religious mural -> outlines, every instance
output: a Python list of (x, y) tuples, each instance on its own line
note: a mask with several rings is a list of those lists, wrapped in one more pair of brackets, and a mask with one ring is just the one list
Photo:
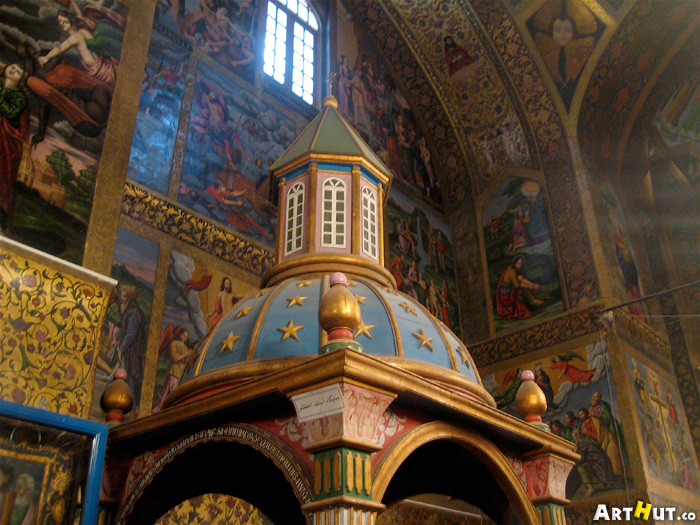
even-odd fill
[(496, 333), (511, 330), (541, 319), (563, 312), (563, 303), (547, 214), (547, 209), (541, 185), (536, 181), (519, 177), (510, 177), (488, 196), (483, 205), (481, 216), (482, 229), (488, 266), (489, 286), (492, 291)]
[(102, 347), (97, 363), (92, 417), (101, 420), (104, 416), (98, 401), (117, 368), (124, 368), (127, 373), (127, 381), (134, 395), (133, 415), (138, 413), (144, 374), (144, 369), (159, 247), (158, 243), (154, 242), (128, 230), (120, 227), (118, 231), (111, 276), (118, 281), (116, 297), (108, 308), (104, 326), (105, 335)]
[(292, 142), (296, 134), (295, 123), (205, 64), (200, 62), (196, 80), (187, 136), (179, 198), (180, 202), (209, 218), (272, 248), (276, 231), (276, 214), (269, 199), (269, 188), (268, 168)]
[(228, 315), (241, 297), (250, 290), (251, 286), (207, 266), (189, 256), (173, 250), (171, 254), (166, 290), (163, 319), (163, 328), (160, 341), (153, 407), (154, 412), (160, 410), (166, 397), (178, 384), (182, 376), (196, 361), (198, 344), (218, 322)]
[(397, 283), (398, 290), (416, 299), (449, 328), (459, 336), (459, 313), (456, 299), (457, 295), (454, 275), (455, 270), (453, 249), (448, 226), (427, 211), (417, 206), (407, 198), (395, 191), (391, 191), (387, 205), (387, 213), (388, 249), (391, 271)]
[(690, 490), (697, 490), (699, 486), (698, 479), (698, 468), (693, 455), (693, 446), (678, 390), (676, 386), (668, 381), (656, 371), (627, 354), (627, 362), (634, 393), (634, 404), (641, 431), (641, 440), (643, 444), (647, 468), (652, 475), (677, 486)]
[(98, 4), (77, 0), (7, 0), (0, 5), (0, 216), (4, 231), (19, 241), (75, 263), (80, 263), (92, 206), (93, 191), (115, 84), (126, 20), (126, 8), (114, 0), (106, 0)]
[[(612, 188), (608, 183), (602, 183), (598, 187), (605, 199), (609, 221), (609, 242), (613, 244), (618, 280), (617, 286), (624, 288), (622, 302), (628, 302), (638, 300), (645, 296), (639, 275), (634, 252), (628, 234), (629, 229), (623, 219), (624, 215), (623, 209)], [(646, 302), (640, 301), (629, 305), (628, 310), (640, 320), (646, 322), (647, 306)]]
[(211, 57), (229, 70), (251, 82), (254, 80), (255, 60), (262, 53), (256, 48), (258, 20), (265, 13), (261, 8), (261, 2), (246, 0), (158, 0), (156, 11), (157, 21), (188, 42), (199, 51)]
[(354, 126), (369, 145), (383, 160), (401, 186), (410, 189), (436, 205), (442, 205), (442, 195), (425, 138), (419, 130), (417, 121), (407, 102), (378, 57), (376, 50), (368, 40), (360, 37), (354, 24), (343, 17), (343, 13), (347, 14), (339, 2), (338, 62), (337, 89), (338, 109)]
[(169, 180), (184, 88), (186, 71), (191, 47), (187, 41), (173, 34), (165, 26), (155, 23), (151, 36), (147, 63), (141, 87), (141, 95), (129, 162), (128, 177), (162, 194), (168, 194)]
[(496, 399), (498, 408), (516, 416), (514, 403), (515, 395), (521, 383), (520, 374), (525, 369), (534, 370), (535, 380), (544, 392), (548, 406), (542, 420), (550, 426), (552, 432), (576, 444), (576, 452), (582, 456), (568, 476), (566, 483), (566, 497), (573, 500), (580, 500), (605, 492), (630, 488), (632, 484), (628, 457), (620, 417), (620, 409), (610, 373), (610, 364), (606, 343), (602, 341), (572, 350), (564, 351), (514, 368), (510, 368), (482, 377), (485, 386)]
[(223, 494), (205, 494), (182, 502), (167, 512), (156, 521), (156, 525), (189, 525), (195, 523), (199, 525), (227, 525), (231, 524), (246, 525), (272, 525), (272, 521), (257, 508), (244, 500)]
[(677, 146), (688, 142), (700, 145), (700, 68), (696, 67), (692, 74), (688, 75), (685, 80), (654, 117), (654, 124), (661, 134), (667, 146)]
[(547, 0), (527, 23), (536, 45), (567, 109), (570, 109), (574, 93), (582, 71), (596, 43), (605, 27), (585, 5), (581, 0)]
[[(501, 66), (489, 46), (484, 46), (486, 36), (471, 7), (459, 2), (443, 2), (428, 10), (422, 3), (411, 0), (395, 0), (395, 16), (406, 21), (410, 29), (405, 35), (413, 52), (417, 55), (423, 66), (428, 68), (428, 75), (437, 80), (440, 99), (453, 125), (469, 143), (467, 154), (470, 163), (473, 189), (478, 194), (486, 188), (498, 168), (519, 166), (532, 167), (529, 131), (522, 126), (522, 116), (518, 114), (518, 103), (513, 103), (516, 93), (503, 84)], [(450, 168), (457, 171), (465, 168), (459, 164)], [(454, 190), (463, 195), (464, 187)]]

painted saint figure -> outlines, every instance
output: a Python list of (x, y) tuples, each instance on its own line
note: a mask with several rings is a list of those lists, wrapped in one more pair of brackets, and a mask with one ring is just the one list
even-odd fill
[(446, 62), (451, 80), (466, 78), (478, 66), (478, 62), (464, 49), (456, 44), (451, 36), (444, 36), (444, 53)]
[(127, 381), (133, 392), (135, 402), (134, 408), (135, 410), (140, 399), (141, 387), (143, 380), (143, 362), (147, 345), (148, 329), (145, 315), (137, 301), (139, 290), (129, 285), (120, 285), (121, 313), (121, 319), (118, 332), (116, 334), (118, 352), (122, 366), (127, 372)]
[(573, 384), (588, 381), (597, 373), (595, 368), (588, 370), (583, 370), (575, 366), (569, 364), (569, 362), (575, 358), (585, 361), (582, 357), (574, 352), (568, 352), (565, 354), (560, 354), (555, 356), (552, 360), (551, 369), (560, 369), (559, 380), (564, 376)]
[(6, 232), (10, 229), (15, 197), (14, 188), (23, 153), (23, 148), (29, 137), (29, 108), (27, 95), (23, 88), (27, 76), (23, 67), (17, 64), (8, 64), (0, 74), (0, 223)]
[(509, 320), (526, 319), (533, 315), (531, 310), (525, 303), (525, 299), (532, 305), (537, 305), (542, 304), (542, 300), (538, 299), (532, 294), (531, 290), (538, 290), (541, 286), (530, 281), (525, 277), (524, 270), (524, 258), (521, 256), (516, 256), (513, 260), (512, 264), (507, 267), (502, 274), (497, 285), (496, 298), (497, 313), (501, 316)]
[(9, 516), (8, 525), (36, 525), (38, 517), (38, 506), (35, 498), (36, 486), (36, 482), (33, 476), (25, 472), (18, 475), (16, 483), (16, 488), (14, 502)]
[(192, 362), (192, 358), (196, 355), (196, 349), (188, 347), (187, 343), (189, 336), (189, 332), (181, 326), (168, 325), (164, 331), (159, 349), (159, 353), (167, 351), (168, 357), (170, 361), (166, 374), (165, 380), (159, 397), (154, 407), (154, 411), (160, 410), (166, 398), (177, 386), (188, 365)]
[(114, 18), (116, 14), (111, 11), (108, 15), (110, 20), (117, 23), (110, 24), (101, 22), (97, 23), (91, 20), (84, 18), (75, 0), (71, 0), (71, 6), (77, 15), (67, 11), (60, 11), (57, 18), (59, 24), (68, 37), (52, 49), (44, 56), (37, 59), (40, 65), (45, 66), (51, 59), (60, 55), (73, 48), (77, 50), (80, 62), (84, 71), (108, 87), (113, 88), (116, 81), (116, 74), (123, 36), (123, 31), (114, 27), (114, 25), (123, 25), (123, 21)]
[(598, 29), (598, 24), (594, 16), (580, 0), (550, 0), (535, 14), (534, 25), (538, 31), (535, 35), (535, 42), (567, 106), (572, 100), (578, 78), (585, 64), (595, 45), (594, 35)]
[(232, 283), (230, 277), (224, 277), (221, 283), (220, 290), (216, 297), (213, 311), (209, 316), (209, 326), (212, 328), (217, 325), (219, 321), (228, 315), (233, 309), (236, 303), (240, 298), (232, 290)]

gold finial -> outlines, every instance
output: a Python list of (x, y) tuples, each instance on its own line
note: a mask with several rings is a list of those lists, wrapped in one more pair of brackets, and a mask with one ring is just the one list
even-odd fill
[(323, 103), (323, 107), (330, 106), (334, 108), (338, 108), (338, 101), (333, 95), (329, 95), (324, 99)]
[(327, 332), (330, 341), (341, 340), (352, 340), (355, 331), (361, 322), (361, 311), (357, 300), (347, 288), (347, 278), (342, 272), (336, 272), (330, 278), (331, 289), (323, 297), (320, 303), (318, 316), (321, 327)]
[(521, 378), (522, 382), (515, 396), (515, 406), (516, 410), (526, 422), (543, 429), (548, 429), (548, 426), (542, 423), (542, 416), (545, 412), (547, 408), (547, 400), (541, 388), (534, 382), (534, 373), (529, 370), (524, 370), (521, 374)]
[(114, 378), (105, 390), (100, 399), (100, 406), (106, 413), (106, 417), (105, 421), (110, 424), (117, 424), (123, 422), (126, 414), (133, 408), (134, 401), (133, 393), (126, 380), (127, 374), (123, 368), (119, 368), (114, 373)]

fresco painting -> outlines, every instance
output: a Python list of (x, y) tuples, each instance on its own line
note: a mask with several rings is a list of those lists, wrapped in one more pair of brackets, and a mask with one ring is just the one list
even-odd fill
[(620, 410), (610, 374), (610, 364), (606, 343), (602, 341), (573, 350), (563, 351), (539, 360), (526, 363), (516, 368), (508, 368), (482, 378), (485, 386), (496, 400), (498, 408), (516, 416), (514, 400), (517, 390), (521, 383), (520, 375), (523, 370), (534, 370), (536, 383), (541, 387), (547, 399), (548, 407), (542, 419), (550, 426), (552, 432), (576, 444), (576, 451), (582, 456), (568, 476), (566, 484), (566, 497), (573, 500), (580, 500), (614, 490), (622, 490), (632, 487), (632, 483), (628, 457), (620, 417)]
[(273, 522), (256, 507), (244, 500), (223, 494), (205, 494), (182, 502), (162, 516), (156, 521), (156, 525), (188, 525), (194, 523), (201, 525), (226, 525), (230, 524), (251, 525), (272, 525)]
[(111, 276), (118, 281), (116, 296), (108, 308), (104, 325), (105, 336), (97, 363), (92, 417), (101, 420), (104, 416), (99, 404), (99, 399), (117, 368), (123, 368), (128, 372), (127, 381), (134, 395), (133, 415), (138, 414), (144, 375), (144, 366), (151, 313), (159, 247), (158, 243), (145, 238), (124, 228), (120, 227), (118, 231)]
[(151, 35), (147, 63), (141, 88), (138, 113), (129, 162), (128, 177), (162, 194), (168, 194), (169, 179), (173, 158), (175, 141), (179, 120), (189, 55), (192, 48), (188, 42), (156, 22)]
[[(356, 35), (354, 23), (339, 21), (338, 46), (339, 50), (337, 84), (338, 109), (354, 126), (373, 150), (382, 158), (400, 184), (438, 206), (442, 206), (442, 194), (426, 143), (426, 139), (419, 130), (417, 120), (404, 97), (379, 59), (376, 51), (369, 41)], [(339, 16), (342, 18), (343, 6), (338, 4)]]
[(106, 0), (98, 5), (80, 0), (7, 0), (0, 5), (0, 90), (3, 102), (0, 106), (0, 218), (4, 232), (19, 241), (72, 262), (80, 264), (92, 205), (92, 196), (118, 67), (126, 21), (126, 9), (116, 1)]
[(698, 469), (693, 452), (693, 446), (678, 389), (655, 370), (627, 354), (627, 362), (634, 394), (634, 404), (640, 428), (647, 468), (653, 476), (688, 490), (697, 490), (699, 486), (698, 479)]
[[(654, 118), (654, 123), (667, 146), (673, 147), (688, 143), (700, 145), (700, 69), (696, 68), (693, 73), (687, 76), (685, 80), (657, 113)], [(697, 176), (698, 172), (696, 165), (694, 175)]]
[(589, 10), (581, 0), (547, 0), (527, 23), (528, 28), (567, 109), (569, 109), (582, 71), (597, 41), (605, 28), (604, 24)]
[(231, 312), (234, 306), (242, 296), (254, 287), (205, 265), (189, 256), (173, 250), (171, 254), (166, 290), (163, 319), (152, 411), (160, 410), (167, 395), (176, 387), (185, 371), (195, 362), (197, 354), (196, 349), (197, 345), (218, 322)]
[(212, 58), (229, 70), (251, 82), (254, 78), (256, 56), (262, 56), (257, 47), (257, 29), (259, 18), (265, 14), (262, 2), (246, 0), (158, 0), (155, 16), (158, 22), (189, 43), (200, 52)]
[(200, 62), (195, 85), (185, 151), (179, 201), (207, 217), (272, 248), (276, 231), (276, 214), (269, 199), (268, 168), (292, 142), (296, 134), (294, 122), (268, 106), (208, 66)]
[(457, 294), (454, 275), (455, 271), (453, 249), (449, 234), (449, 229), (446, 224), (399, 193), (392, 190), (387, 203), (387, 214), (388, 246), (390, 269), (397, 283), (398, 290), (416, 299), (449, 328), (459, 336), (459, 314), (456, 300)]
[[(622, 298), (622, 302), (638, 301), (645, 295), (640, 278), (633, 249), (628, 233), (629, 229), (623, 219), (624, 215), (623, 209), (612, 188), (609, 184), (605, 183), (599, 186), (606, 203), (609, 220), (609, 238), (614, 248), (615, 259), (617, 268), (618, 283), (624, 290)], [(628, 310), (640, 320), (646, 322), (647, 320), (648, 309), (646, 301), (639, 301), (628, 305)]]
[(483, 206), (481, 217), (483, 235), (487, 258), (489, 282), (493, 301), (496, 333), (519, 328), (536, 320), (540, 320), (563, 312), (563, 302), (542, 186), (534, 180), (518, 177), (510, 177), (488, 196)]

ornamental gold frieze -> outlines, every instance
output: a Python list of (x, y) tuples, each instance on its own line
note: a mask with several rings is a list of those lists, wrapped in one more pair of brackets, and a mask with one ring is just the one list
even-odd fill
[(173, 237), (233, 264), (260, 275), (273, 266), (275, 261), (273, 253), (227, 230), (209, 222), (162, 198), (149, 193), (136, 185), (126, 183), (122, 208), (122, 213)]
[(582, 311), (573, 313), (560, 318), (549, 321), (479, 344), (470, 346), (469, 351), (479, 367), (485, 367), (504, 360), (523, 355), (538, 349), (558, 344), (580, 336), (599, 331), (602, 327), (597, 320), (598, 308), (590, 308)]
[(0, 239), (0, 399), (85, 418), (89, 416), (92, 401), (95, 364), (99, 351), (102, 324), (107, 303), (117, 282), (6, 239)]
[(618, 336), (654, 362), (660, 365), (667, 370), (672, 370), (671, 353), (671, 347), (667, 341), (663, 339), (648, 325), (637, 317), (626, 311), (619, 309), (613, 312), (613, 319), (611, 327), (614, 334)]

